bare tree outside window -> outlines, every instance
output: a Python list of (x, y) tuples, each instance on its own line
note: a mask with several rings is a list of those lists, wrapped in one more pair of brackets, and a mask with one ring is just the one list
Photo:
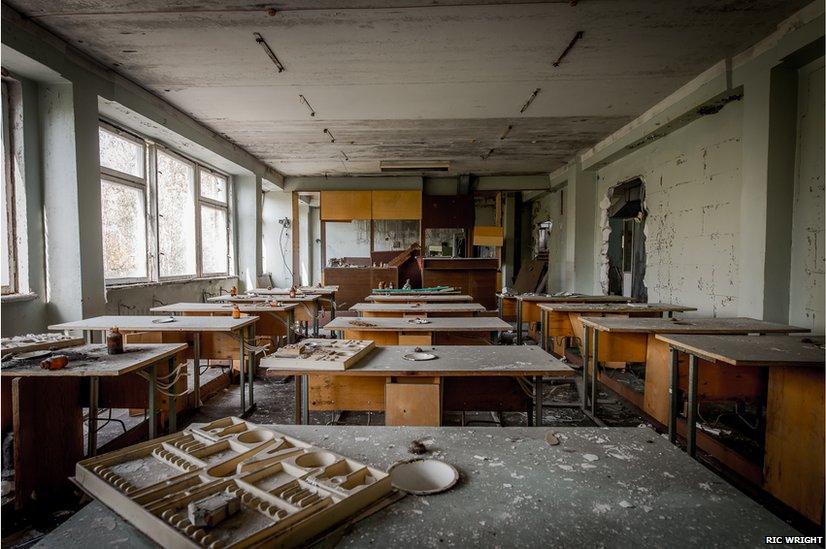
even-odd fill
[(158, 220), (160, 267), (160, 277), (196, 275), (195, 204), (194, 187), (194, 169), (192, 165), (159, 151), (157, 156)]

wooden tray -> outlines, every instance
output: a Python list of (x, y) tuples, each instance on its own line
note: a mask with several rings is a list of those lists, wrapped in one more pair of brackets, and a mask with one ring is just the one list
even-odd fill
[[(389, 475), (383, 472), (330, 451), (237, 418), (229, 417), (174, 434), (82, 461), (77, 464), (75, 482), (163, 547), (178, 548), (206, 547), (210, 548), (295, 547), (345, 521), (392, 492)], [(239, 498), (240, 510), (212, 527), (198, 527), (190, 522), (187, 510), (190, 504), (221, 493)]]
[(301, 342), (284, 346), (277, 351), (261, 361), (260, 367), (336, 370), (345, 370), (351, 367), (371, 352), (375, 347), (374, 340), (340, 339), (311, 339), (303, 339)]

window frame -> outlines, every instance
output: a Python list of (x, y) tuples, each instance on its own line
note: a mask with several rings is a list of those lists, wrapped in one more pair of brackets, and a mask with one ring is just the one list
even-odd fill
[(100, 181), (105, 180), (110, 183), (126, 186), (140, 190), (143, 194), (144, 204), (144, 226), (146, 246), (146, 277), (128, 277), (106, 278), (104, 272), (104, 281), (106, 286), (115, 285), (146, 283), (152, 280), (152, 258), (149, 243), (151, 239), (150, 224), (149, 183), (147, 176), (149, 167), (148, 150), (146, 142), (131, 134), (101, 120), (98, 125), (100, 129), (141, 146), (143, 151), (144, 175), (143, 179), (136, 176), (100, 165)]
[[(196, 233), (197, 249), (196, 253), (197, 261), (197, 265), (201, 271), (201, 277), (212, 277), (229, 276), (232, 254), (230, 205), (231, 193), (231, 177), (218, 171), (202, 165), (196, 165), (195, 185), (196, 189)], [(224, 211), (226, 220), (227, 256), (225, 272), (203, 272), (203, 253), (202, 224), (201, 213), (204, 206), (210, 207)], [(214, 176), (223, 178), (226, 182), (226, 202), (222, 202), (218, 200), (202, 196), (201, 191), (201, 172), (206, 172)]]
[(12, 135), (10, 118), (12, 113), (11, 102), (11, 91), (5, 79), (2, 79), (2, 119), (4, 170), (5, 213), (6, 218), (8, 257), (6, 258), (9, 272), (9, 284), (1, 286), (0, 295), (4, 296), (17, 294), (19, 290), (19, 276), (18, 263), (16, 209), (15, 182)]
[[(144, 151), (144, 179), (109, 168), (100, 167), (100, 178), (143, 189), (146, 203), (147, 278), (131, 278), (105, 279), (105, 286), (112, 286), (133, 284), (178, 282), (203, 278), (232, 277), (235, 253), (233, 234), (234, 227), (233, 218), (234, 186), (232, 176), (207, 164), (189, 157), (166, 145), (122, 129), (103, 119), (99, 119), (99, 126), (109, 132), (141, 145)], [(195, 274), (160, 276), (160, 229), (158, 179), (158, 152), (189, 165), (193, 169), (194, 185), (193, 184), (195, 251)], [(221, 272), (203, 272), (201, 213), (202, 205), (224, 210), (226, 215), (227, 253), (226, 271)], [(201, 171), (226, 179), (226, 202), (201, 196)]]

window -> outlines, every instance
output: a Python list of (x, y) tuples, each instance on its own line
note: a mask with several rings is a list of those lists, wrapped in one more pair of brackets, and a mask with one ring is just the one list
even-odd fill
[(199, 167), (201, 245), (202, 267), (203, 274), (228, 274), (229, 266), (229, 224), (227, 186), (227, 178)]
[(194, 165), (164, 152), (159, 151), (157, 156), (158, 233), (160, 264), (160, 277), (179, 277), (196, 275), (195, 195)]
[(143, 143), (135, 138), (113, 128), (101, 127), (99, 131), (101, 172), (101, 204), (105, 279), (120, 282), (148, 280), (147, 233), (147, 214), (146, 148)]
[(3, 153), (2, 157), (3, 179), (3, 189), (1, 202), (2, 212), (2, 257), (2, 272), (0, 276), (2, 280), (2, 294), (16, 293), (16, 258), (13, 209), (14, 199), (14, 189), (11, 171), (11, 151), (9, 129), (9, 111), (7, 85), (3, 81), (2, 86), (2, 132), (1, 136)]
[(230, 275), (230, 181), (228, 177), (188, 159), (170, 150), (103, 123), (100, 129), (101, 194), (104, 240), (104, 262), (105, 276), (108, 283), (118, 283), (189, 278), (200, 276)]

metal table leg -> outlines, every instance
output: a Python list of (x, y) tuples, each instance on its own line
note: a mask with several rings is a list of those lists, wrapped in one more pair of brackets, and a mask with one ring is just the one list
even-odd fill
[(503, 298), (500, 294), (498, 297), (497, 295), (497, 301), (498, 317), (502, 320), (504, 315), (503, 312)]
[(294, 329), (295, 317), (294, 310), (290, 309), (287, 313), (287, 342), (292, 344), (295, 340), (294, 335)]
[(523, 343), (522, 320), (522, 300), (517, 298), (516, 303), (516, 342), (519, 346)]
[(546, 324), (546, 317), (548, 313), (543, 309), (540, 308), (540, 345), (543, 350), (548, 351), (548, 345), (546, 337), (546, 332), (545, 328)]
[(583, 412), (587, 410), (588, 392), (588, 374), (587, 376), (589, 361), (589, 346), (590, 330), (588, 326), (583, 326), (582, 352), (582, 384), (581, 407)]
[(597, 410), (598, 390), (597, 388), (599, 356), (599, 337), (600, 331), (595, 329), (593, 331), (593, 355), (591, 375), (591, 384), (590, 388), (591, 394), (591, 413), (595, 418), (597, 415)]
[(541, 376), (536, 376), (534, 379), (534, 410), (535, 420), (534, 425), (541, 428), (543, 420), (543, 380)]
[(306, 375), (299, 376), (302, 378), (301, 391), (301, 423), (305, 425), (309, 424), (309, 376), (305, 374)]
[(679, 350), (671, 348), (671, 357), (669, 371), (670, 376), (669, 399), (669, 418), (668, 429), (669, 439), (672, 444), (676, 444), (677, 440), (677, 427), (678, 407), (679, 403), (678, 399), (679, 377)]
[(150, 440), (157, 437), (157, 410), (156, 397), (157, 375), (157, 367), (153, 364), (147, 368), (149, 376), (149, 382), (148, 380), (149, 389), (148, 410), (149, 418), (148, 435)]
[(244, 416), (246, 412), (245, 387), (245, 344), (246, 328), (242, 328), (239, 333), (240, 344), (239, 351), (239, 374), (240, 396), (240, 402), (241, 416)]
[(313, 337), (317, 338), (319, 334), (319, 320), (318, 316), (320, 311), (319, 310), (319, 306), (317, 302), (314, 308), (313, 321), (312, 320), (313, 328)]
[(87, 457), (91, 457), (97, 455), (97, 422), (98, 408), (99, 386), (99, 379), (96, 375), (89, 378), (89, 404), (88, 427), (87, 450)]
[[(173, 433), (177, 431), (177, 415), (175, 391), (176, 391), (174, 384), (172, 385), (168, 399), (168, 404), (169, 408), (168, 413), (168, 433)], [(175, 356), (168, 358), (168, 366), (170, 375), (175, 370), (176, 366)]]
[(194, 379), (194, 392), (196, 407), (201, 408), (202, 404), (200, 396), (200, 354), (201, 332), (194, 332), (194, 355), (193, 359), (194, 369), (193, 375)]
[[(254, 390), (255, 368), (256, 356), (254, 352), (249, 352), (249, 367), (248, 386), (249, 396), (250, 412), (254, 407)], [(250, 337), (254, 347), (256, 345), (256, 333), (255, 324), (253, 324), (249, 327)]]
[(693, 355), (689, 355), (688, 388), (688, 403), (687, 426), (687, 451), (690, 457), (695, 457), (696, 453), (696, 430), (698, 401), (697, 397), (698, 371), (697, 356)]

